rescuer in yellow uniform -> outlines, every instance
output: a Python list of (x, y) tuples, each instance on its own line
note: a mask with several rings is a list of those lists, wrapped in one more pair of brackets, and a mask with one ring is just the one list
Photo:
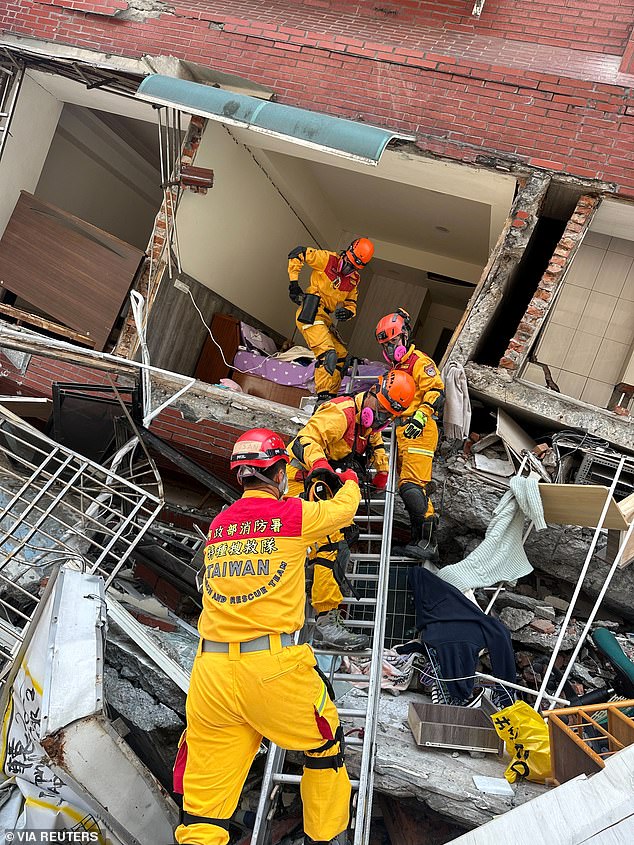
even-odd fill
[(293, 644), (304, 622), (306, 550), (310, 543), (349, 524), (361, 500), (357, 476), (351, 470), (340, 475), (344, 485), (330, 501), (311, 502), (285, 496), (289, 456), (279, 435), (269, 430), (255, 429), (245, 433), (235, 442), (231, 462), (245, 491), (242, 498), (220, 513), (211, 524), (205, 552), (203, 607), (198, 626), (201, 639), (193, 667), (187, 701), (187, 755), (185, 768), (182, 824), (176, 829), (176, 842), (200, 845), (227, 845), (229, 821), (236, 808), (247, 775), (263, 736), (285, 749), (304, 751), (304, 772), (301, 785), (306, 843), (345, 843), (351, 788), (343, 757), (339, 718), (310, 646)]
[[(315, 355), (315, 385), (319, 404), (337, 395), (346, 365), (346, 347), (332, 325), (332, 317), (343, 322), (356, 316), (359, 275), (358, 271), (368, 264), (374, 254), (374, 245), (366, 238), (357, 238), (341, 253), (298, 246), (288, 255), (289, 296), (299, 307), (296, 317), (296, 323), (308, 346)], [(305, 263), (312, 269), (309, 285), (305, 295), (298, 282), (299, 274)], [(309, 313), (302, 307), (309, 305), (309, 299), (315, 307)]]
[[(394, 370), (387, 374), (369, 391), (352, 396), (340, 396), (322, 405), (288, 446), (292, 458), (289, 470), (289, 494), (300, 496), (310, 475), (324, 470), (332, 474), (336, 469), (366, 462), (377, 470), (372, 483), (377, 490), (384, 490), (388, 476), (388, 461), (380, 430), (409, 407), (415, 394), (415, 384), (410, 375)], [(339, 607), (343, 597), (341, 590), (350, 553), (344, 532), (338, 530), (324, 535), (310, 552), (309, 563), (313, 568), (311, 602), (317, 616), (312, 644), (322, 647), (350, 651), (368, 648), (369, 642), (367, 635), (349, 630), (344, 624)]]
[(401, 308), (380, 320), (376, 328), (376, 336), (387, 362), (400, 371), (409, 373), (414, 379), (416, 390), (413, 401), (402, 417), (402, 425), (397, 428), (398, 467), (399, 471), (399, 492), (409, 515), (412, 533), (410, 542), (405, 548), (407, 554), (418, 559), (438, 562), (438, 550), (436, 531), (438, 518), (426, 489), (432, 478), (432, 464), (438, 441), (438, 429), (436, 420), (444, 402), (444, 384), (434, 361), (409, 343), (411, 327), (408, 313)]

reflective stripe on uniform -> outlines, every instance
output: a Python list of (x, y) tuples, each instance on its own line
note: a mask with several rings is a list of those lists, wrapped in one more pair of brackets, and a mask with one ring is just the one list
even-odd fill
[(319, 703), (315, 705), (318, 714), (322, 715), (325, 706), (328, 699), (328, 692), (325, 684), (323, 684), (323, 690), (320, 699)]
[(420, 454), (434, 458), (435, 451), (424, 449), (412, 447), (408, 447), (408, 452), (411, 454)]
[(312, 326), (319, 325), (326, 325), (325, 321), (315, 320), (313, 324), (300, 325), (300, 330), (303, 330), (311, 328)]

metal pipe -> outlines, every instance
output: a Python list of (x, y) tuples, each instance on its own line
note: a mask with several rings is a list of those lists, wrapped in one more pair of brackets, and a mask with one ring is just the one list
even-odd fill
[(11, 100), (8, 108), (6, 112), (6, 117), (5, 122), (0, 131), (0, 160), (1, 160), (4, 149), (9, 133), (10, 126), (12, 121), (25, 72), (25, 65), (20, 62), (20, 66), (14, 78), (11, 86), (12, 94)]
[[(495, 683), (499, 685), (504, 686), (535, 696), (539, 696), (539, 691), (511, 682), (497, 678), (496, 677), (485, 673), (475, 672), (475, 677), (483, 680), (487, 680)], [(567, 705), (570, 703), (568, 700), (545, 693), (542, 696), (556, 702)], [(439, 680), (443, 680), (441, 677)]]
[(599, 521), (597, 525), (574, 591), (564, 618), (556, 643), (541, 684), (539, 694), (533, 708), (538, 710), (545, 693), (558, 654), (569, 623), (584, 580), (597, 544), (605, 519), (625, 461), (625, 456), (622, 456), (606, 498)]
[(608, 589), (615, 572), (619, 565), (624, 552), (634, 530), (634, 520), (632, 520), (612, 564), (582, 632), (570, 658), (567, 666), (559, 682), (555, 695), (560, 695), (562, 689), (570, 673), (597, 614), (604, 597)]
[(170, 239), (169, 228), (169, 213), (167, 199), (167, 192), (166, 183), (167, 179), (165, 171), (164, 149), (163, 140), (163, 126), (161, 118), (161, 108), (158, 108), (159, 150), (161, 174), (161, 185), (163, 189), (163, 203), (165, 219), (165, 243), (160, 253), (161, 257), (166, 244), (167, 245), (168, 263), (168, 269), (169, 277), (172, 278), (171, 263), (171, 258), (169, 246)]

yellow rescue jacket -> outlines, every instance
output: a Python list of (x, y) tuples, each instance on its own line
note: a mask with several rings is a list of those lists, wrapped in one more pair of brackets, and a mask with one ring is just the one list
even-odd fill
[(197, 627), (202, 638), (222, 642), (241, 642), (272, 633), (291, 633), (301, 628), (304, 622), (305, 588), (305, 564), (307, 548), (313, 543), (351, 523), (360, 501), (359, 486), (352, 481), (347, 481), (334, 497), (327, 501), (309, 502), (291, 497), (279, 500), (272, 494), (261, 490), (246, 490), (243, 497), (216, 516), (211, 524), (205, 551), (205, 571), (203, 587), (203, 608)]
[(360, 274), (355, 270), (349, 276), (340, 276), (337, 271), (340, 260), (340, 256), (335, 252), (308, 247), (298, 257), (290, 259), (288, 263), (288, 273), (290, 281), (297, 281), (301, 270), (305, 264), (312, 268), (309, 284), (306, 293), (319, 295), (322, 309), (328, 314), (333, 312), (340, 304), (356, 315), (358, 290), (358, 284), (360, 280)]
[(361, 428), (360, 415), (364, 394), (360, 393), (355, 396), (341, 396), (323, 404), (298, 433), (296, 438), (289, 444), (288, 450), (294, 460), (298, 462), (305, 470), (310, 471), (317, 460), (337, 461), (347, 457), (354, 449), (358, 455), (363, 455), (369, 448), (372, 454), (371, 463), (379, 471), (388, 471), (388, 460), (381, 433)]
[(416, 392), (412, 402), (403, 416), (411, 416), (420, 408), (430, 416), (436, 416), (440, 405), (439, 401), (444, 395), (444, 384), (434, 361), (426, 354), (411, 345), (406, 354), (394, 368), (406, 371), (413, 377), (416, 387)]

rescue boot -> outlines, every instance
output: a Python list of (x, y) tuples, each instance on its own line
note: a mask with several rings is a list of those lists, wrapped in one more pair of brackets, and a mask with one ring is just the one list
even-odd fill
[(428, 561), (435, 564), (438, 563), (439, 558), (436, 534), (438, 522), (438, 516), (435, 514), (425, 518), (421, 527), (421, 532), (420, 539), (407, 545), (405, 549), (407, 556), (415, 558), (422, 561)]
[(343, 651), (359, 651), (369, 648), (369, 636), (351, 631), (345, 625), (339, 607), (322, 613), (317, 616), (313, 637), (313, 645), (326, 649), (339, 649)]
[(411, 482), (407, 482), (399, 486), (399, 493), (409, 517), (411, 535), (410, 542), (402, 549), (403, 555), (408, 556), (408, 549), (417, 545), (420, 541), (422, 537), (422, 530), (429, 501), (428, 497), (423, 487), (417, 484)]

